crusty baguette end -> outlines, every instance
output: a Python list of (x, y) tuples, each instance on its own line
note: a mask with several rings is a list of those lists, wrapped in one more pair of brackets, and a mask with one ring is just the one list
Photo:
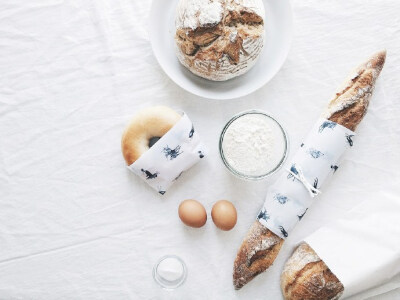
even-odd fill
[(344, 288), (342, 284), (326, 265), (318, 256), (308, 244), (302, 243), (297, 248), (286, 263), (281, 276), (281, 287), (283, 295), (286, 300), (301, 300), (305, 299), (310, 300), (330, 300), (337, 299), (342, 295)]
[(279, 237), (264, 226), (260, 222), (256, 220), (250, 229), (237, 254), (234, 264), (233, 277), (233, 282), (235, 289), (239, 289), (254, 278), (257, 275), (265, 271), (270, 266), (271, 266), (279, 252), (284, 240)]

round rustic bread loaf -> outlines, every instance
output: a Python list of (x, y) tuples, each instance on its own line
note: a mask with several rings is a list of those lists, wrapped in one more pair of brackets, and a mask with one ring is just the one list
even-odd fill
[(264, 41), (264, 17), (265, 13), (262, 0), (180, 0), (177, 10), (176, 27), (176, 33), (175, 37), (177, 48), (177, 55), (180, 62), (193, 73), (209, 80), (222, 81), (244, 74), (254, 65), (261, 51)]

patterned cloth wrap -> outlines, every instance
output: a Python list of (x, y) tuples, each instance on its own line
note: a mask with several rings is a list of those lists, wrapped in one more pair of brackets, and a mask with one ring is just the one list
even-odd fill
[(191, 167), (204, 157), (204, 150), (198, 134), (194, 129), (193, 124), (185, 113), (182, 113), (182, 117), (176, 124), (136, 161), (127, 168), (139, 176), (148, 183), (148, 184), (163, 196), (167, 190), (181, 175), (185, 171)]
[(284, 171), (273, 185), (269, 189), (263, 206), (257, 218), (261, 224), (282, 238), (288, 237), (289, 233), (302, 218), (313, 201), (314, 196), (320, 193), (319, 190), (329, 177), (338, 169), (340, 159), (345, 150), (353, 146), (353, 142), (354, 132), (334, 122), (329, 121), (325, 119), (319, 119), (300, 148), (296, 153), (293, 160), (288, 169)]

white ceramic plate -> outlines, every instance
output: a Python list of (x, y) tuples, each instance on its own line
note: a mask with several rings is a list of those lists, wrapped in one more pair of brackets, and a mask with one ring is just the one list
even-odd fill
[(175, 51), (175, 40), (174, 42), (176, 8), (179, 0), (153, 0), (150, 15), (150, 37), (153, 51), (159, 63), (168, 76), (177, 84), (184, 89), (194, 94), (205, 98), (218, 99), (231, 99), (241, 97), (250, 94), (264, 85), (277, 73), (283, 64), (289, 51), (292, 37), (292, 14), (289, 0), (263, 0), (266, 12), (265, 24), (266, 36), (265, 43), (261, 54), (255, 65), (250, 71), (243, 75), (224, 82), (215, 82), (204, 79), (195, 75), (181, 65), (176, 56)]

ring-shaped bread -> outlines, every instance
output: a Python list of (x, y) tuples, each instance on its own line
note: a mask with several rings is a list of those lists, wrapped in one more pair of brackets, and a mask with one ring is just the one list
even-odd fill
[(150, 144), (153, 138), (160, 138), (168, 132), (181, 118), (180, 114), (170, 108), (163, 106), (154, 106), (142, 110), (134, 116), (125, 130), (122, 137), (121, 144), (122, 152), (127, 165), (131, 165), (133, 163), (152, 146)]

